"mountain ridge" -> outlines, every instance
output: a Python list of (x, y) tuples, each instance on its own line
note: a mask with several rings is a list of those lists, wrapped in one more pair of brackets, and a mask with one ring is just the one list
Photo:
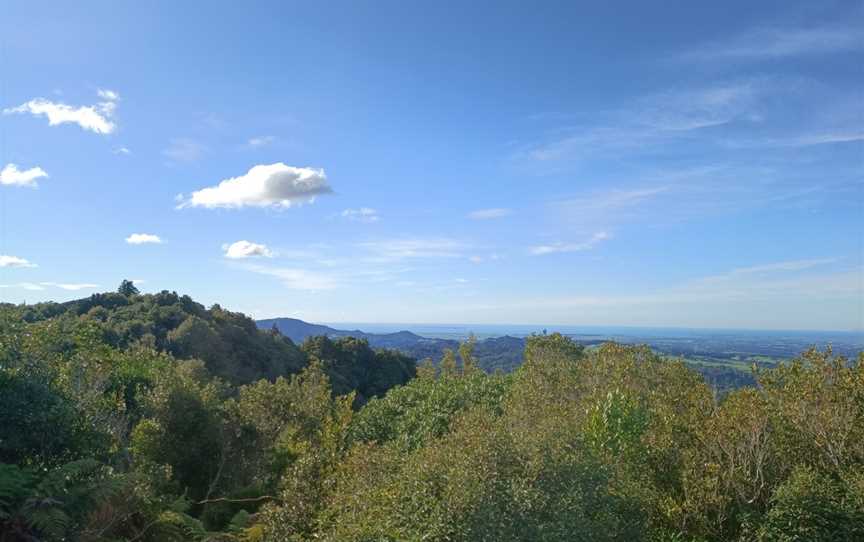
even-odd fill
[[(367, 340), (371, 347), (398, 350), (419, 360), (429, 358), (437, 363), (446, 349), (457, 350), (460, 342), (452, 339), (424, 337), (408, 330), (402, 330), (390, 333), (372, 333), (359, 330), (340, 330), (327, 325), (310, 323), (299, 319), (286, 317), (257, 320), (256, 324), (262, 329), (271, 329), (275, 326), (282, 334), (298, 344), (310, 337), (325, 335), (331, 338), (350, 337)], [(510, 372), (521, 364), (525, 341), (524, 338), (506, 336), (492, 337), (478, 340), (475, 347), (475, 354), (481, 367), (488, 372), (499, 370)]]

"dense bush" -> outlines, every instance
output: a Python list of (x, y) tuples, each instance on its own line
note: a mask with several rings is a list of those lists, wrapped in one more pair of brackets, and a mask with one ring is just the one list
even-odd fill
[(813, 349), (790, 363), (753, 374), (757, 385), (718, 397), (700, 375), (645, 348), (607, 344), (589, 351), (558, 334), (527, 339), (524, 364), (512, 374), (489, 375), (478, 369), (471, 341), (446, 354), (437, 367), (390, 352), (372, 351), (364, 340), (312, 338), (298, 348), (276, 333), (255, 331), (244, 317), (167, 293), (144, 297), (128, 289), (125, 294), (104, 294), (74, 303), (0, 308), (0, 541), (160, 541), (164, 540), (259, 541), (702, 541), (853, 541), (864, 539), (864, 354), (854, 361)]

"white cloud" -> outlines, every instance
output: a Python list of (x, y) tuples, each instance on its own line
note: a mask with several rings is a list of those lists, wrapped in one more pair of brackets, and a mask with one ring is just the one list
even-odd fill
[(570, 213), (577, 215), (584, 215), (590, 213), (607, 213), (614, 210), (624, 209), (637, 206), (643, 202), (670, 190), (670, 186), (655, 186), (625, 190), (617, 189), (599, 193), (586, 197), (568, 199), (555, 203)]
[(23, 258), (18, 257), (9, 255), (0, 255), (0, 268), (30, 268), (37, 267), (37, 265)]
[(41, 291), (45, 289), (44, 287), (36, 283), (22, 282), (23, 283), (11, 284), (0, 284), (0, 288), (18, 289), (22, 289), (32, 291)]
[(502, 258), (498, 253), (492, 253), (487, 255), (479, 255), (475, 254), (468, 257), (468, 260), (473, 263), (478, 264), (482, 263), (486, 261), (496, 261)]
[(228, 244), (222, 246), (225, 251), (225, 257), (231, 259), (243, 259), (253, 257), (262, 257), (271, 258), (274, 254), (266, 245), (254, 243), (245, 240), (241, 240), (228, 245)]
[(114, 149), (113, 152), (115, 154), (129, 155), (131, 154), (131, 150), (126, 147), (121, 146)]
[(250, 265), (245, 269), (261, 274), (278, 278), (288, 289), (307, 291), (313, 291), (332, 290), (338, 286), (338, 280), (333, 276), (298, 268), (280, 268), (256, 265)]
[(250, 138), (247, 142), (247, 146), (253, 148), (259, 148), (270, 145), (276, 141), (276, 137), (271, 135), (267, 135), (265, 136), (258, 136)]
[(612, 236), (605, 232), (599, 232), (594, 234), (591, 238), (586, 241), (579, 243), (566, 243), (560, 242), (544, 245), (535, 246), (530, 249), (531, 254), (538, 255), (542, 255), (554, 253), (563, 253), (584, 251), (592, 249), (600, 242), (610, 239)]
[(142, 233), (134, 233), (125, 239), (126, 243), (134, 245), (147, 244), (161, 244), (162, 242), (161, 238), (157, 235)]
[(565, 128), (547, 141), (524, 148), (517, 154), (517, 158), (526, 158), (535, 162), (547, 162), (559, 160), (594, 158), (605, 153), (612, 153), (616, 156), (623, 152), (679, 141), (688, 141), (701, 131), (739, 121), (753, 123), (756, 118), (755, 105), (776, 86), (769, 79), (748, 79), (686, 89), (679, 89), (651, 95), (635, 100), (635, 104), (615, 110), (594, 115), (579, 126)]
[(98, 89), (97, 92), (98, 96), (104, 100), (111, 102), (115, 102), (120, 100), (119, 94), (115, 91), (110, 90), (106, 89)]
[(94, 132), (98, 134), (109, 134), (115, 132), (116, 126), (113, 119), (119, 97), (114, 91), (99, 90), (97, 95), (104, 100), (94, 105), (77, 107), (41, 98), (36, 98), (16, 107), (4, 109), (3, 114), (27, 113), (37, 116), (45, 116), (48, 120), (50, 126), (54, 126), (67, 123), (78, 124), (82, 129)]
[(214, 208), (277, 207), (287, 208), (295, 205), (313, 201), (316, 196), (332, 192), (323, 169), (301, 168), (288, 166), (283, 163), (277, 163), (270, 165), (255, 165), (244, 175), (224, 180), (215, 186), (204, 188), (194, 192), (185, 200), (181, 195), (179, 208), (194, 207)]
[(346, 209), (342, 211), (341, 216), (349, 220), (367, 223), (372, 223), (380, 221), (380, 216), (377, 210), (370, 208), (364, 207), (357, 209)]
[(468, 214), (468, 217), (475, 220), (484, 220), (505, 217), (512, 214), (512, 210), (507, 208), (491, 208), (489, 209), (482, 209), (473, 211)]
[(759, 28), (725, 41), (713, 43), (682, 55), (687, 60), (695, 60), (699, 61), (725, 59), (736, 60), (757, 60), (793, 56), (814, 55), (864, 49), (864, 42), (861, 38), (861, 30), (857, 27), (837, 27), (798, 28)]
[(67, 283), (47, 282), (43, 282), (39, 284), (42, 286), (54, 287), (62, 289), (69, 291), (76, 291), (86, 289), (94, 289), (100, 286), (96, 284), (84, 283)]
[(200, 160), (207, 151), (207, 147), (200, 143), (187, 138), (176, 138), (171, 140), (169, 146), (161, 152), (163, 155), (176, 162), (194, 162)]
[(776, 148), (789, 147), (806, 147), (820, 145), (824, 145), (848, 143), (854, 143), (864, 141), (864, 132), (848, 131), (835, 131), (787, 137), (770, 138), (762, 139), (747, 139), (731, 140), (723, 142), (729, 147), (734, 148), (749, 148), (772, 147)]
[(37, 180), (41, 178), (48, 178), (47, 174), (41, 167), (35, 167), (25, 170), (19, 170), (16, 164), (8, 163), (0, 173), (0, 184), (5, 185), (9, 185), (26, 186), (36, 188), (38, 185)]
[(412, 239), (397, 239), (360, 243), (358, 246), (373, 253), (373, 261), (393, 261), (405, 259), (436, 258), (447, 258), (460, 257), (469, 246), (464, 243), (453, 239), (441, 238), (425, 239), (416, 238)]
[(797, 271), (819, 266), (830, 264), (836, 262), (836, 258), (822, 258), (818, 259), (796, 260), (779, 262), (735, 269), (729, 274), (736, 275), (776, 272), (789, 271)]
[[(506, 322), (509, 315), (517, 314), (528, 321), (552, 321), (574, 325), (613, 325), (773, 329), (850, 329), (861, 330), (860, 307), (861, 282), (864, 277), (864, 268), (858, 267), (817, 272), (817, 262), (830, 262), (827, 258), (770, 263), (730, 270), (715, 277), (697, 277), (673, 286), (641, 290), (638, 272), (633, 277), (633, 284), (620, 284), (609, 294), (574, 290), (554, 296), (497, 298), (487, 305), (458, 308), (463, 316), (473, 309), (496, 315), (491, 321)], [(747, 271), (755, 269), (765, 269), (766, 273)]]

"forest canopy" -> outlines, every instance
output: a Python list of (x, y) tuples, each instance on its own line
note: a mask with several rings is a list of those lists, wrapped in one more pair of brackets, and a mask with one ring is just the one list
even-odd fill
[(397, 352), (371, 349), (364, 339), (313, 337), (298, 346), (275, 331), (257, 329), (251, 319), (215, 306), (209, 309), (177, 293), (142, 294), (121, 286), (120, 291), (62, 304), (3, 305), (0, 314), (0, 540), (160, 541), (167, 540), (256, 541), (605, 541), (827, 541), (864, 539), (864, 354), (853, 360), (814, 348), (791, 362), (755, 372), (756, 385), (718, 396), (700, 374), (645, 347), (608, 344), (589, 350), (559, 334), (531, 336), (526, 342), (523, 365), (514, 372), (488, 374), (478, 368), (471, 341), (437, 361), (417, 363)]

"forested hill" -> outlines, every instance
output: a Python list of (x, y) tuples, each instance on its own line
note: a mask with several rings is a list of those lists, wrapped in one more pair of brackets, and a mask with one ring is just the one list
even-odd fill
[(30, 305), (0, 305), (5, 312), (31, 325), (34, 330), (51, 329), (47, 335), (59, 343), (55, 348), (69, 352), (81, 346), (77, 338), (89, 334), (91, 341), (119, 350), (146, 348), (172, 355), (176, 359), (200, 359), (209, 373), (233, 384), (251, 383), (261, 379), (271, 380), (300, 372), (313, 359), (320, 361), (331, 380), (335, 392), (343, 395), (356, 390), (359, 403), (383, 393), (392, 386), (403, 383), (415, 375), (414, 359), (394, 352), (374, 351), (364, 340), (307, 341), (303, 344), (272, 330), (261, 330), (252, 319), (241, 313), (228, 311), (216, 304), (208, 309), (188, 296), (166, 291), (153, 294), (140, 294), (131, 282), (125, 281), (116, 292), (97, 293), (85, 298), (62, 303), (49, 302)]

